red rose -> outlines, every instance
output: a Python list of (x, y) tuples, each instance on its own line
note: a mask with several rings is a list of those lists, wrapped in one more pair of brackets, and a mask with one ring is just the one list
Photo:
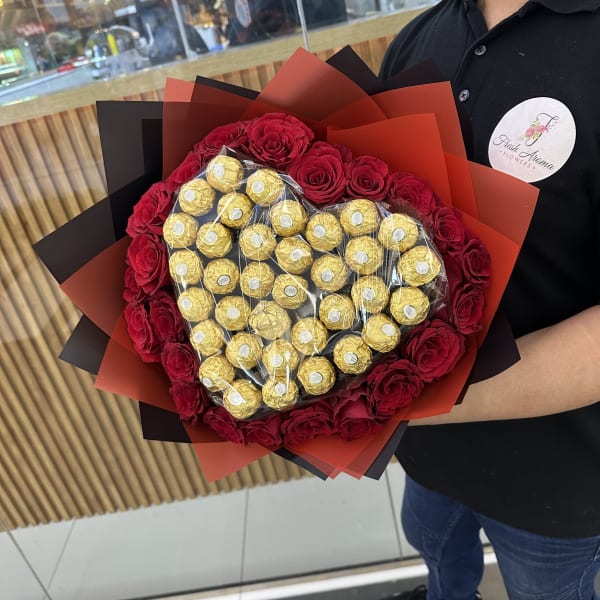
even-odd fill
[(168, 263), (166, 247), (162, 241), (158, 236), (151, 234), (143, 234), (135, 237), (132, 241), (127, 252), (127, 261), (135, 273), (135, 279), (138, 286), (141, 287), (146, 294), (151, 295), (169, 282)]
[(242, 423), (242, 428), (248, 443), (256, 443), (272, 450), (279, 448), (282, 444), (281, 427), (283, 420), (282, 414), (275, 414), (268, 417)]
[(337, 431), (341, 439), (349, 441), (368, 435), (375, 433), (382, 428), (382, 421), (374, 416), (365, 397), (354, 401), (345, 403), (343, 407), (337, 413), (335, 422)]
[(400, 211), (405, 210), (405, 203), (407, 203), (415, 209), (422, 217), (430, 215), (433, 210), (439, 203), (430, 185), (426, 182), (412, 174), (403, 172), (396, 172), (388, 177), (387, 186), (387, 200), (391, 207), (396, 211)]
[(144, 362), (160, 362), (160, 343), (154, 332), (149, 320), (146, 309), (143, 304), (129, 304), (125, 307), (124, 314), (128, 332), (136, 350)]
[(204, 423), (214, 430), (217, 434), (231, 442), (240, 444), (244, 443), (244, 435), (239, 423), (235, 420), (227, 410), (223, 407), (214, 405), (210, 407), (204, 412), (203, 419)]
[(198, 365), (198, 361), (197, 356), (189, 344), (181, 343), (166, 343), (163, 348), (161, 355), (161, 361), (166, 374), (173, 383), (182, 382), (193, 383), (197, 375)]
[(477, 284), (487, 284), (491, 275), (491, 258), (481, 239), (472, 237), (464, 246), (459, 253), (454, 254), (461, 268), (464, 276), (467, 281)]
[(207, 161), (211, 159), (222, 151), (223, 146), (244, 152), (248, 152), (248, 137), (246, 129), (246, 122), (241, 121), (233, 123), (227, 124), (215, 128), (202, 139), (199, 143), (194, 146), (194, 150)]
[(158, 182), (151, 186), (144, 194), (134, 207), (133, 212), (128, 221), (127, 232), (131, 237), (148, 232), (158, 235), (162, 235), (162, 231), (163, 225), (172, 208), (174, 202), (173, 191), (172, 187), (163, 182)]
[(342, 158), (343, 164), (349, 164), (353, 159), (352, 150), (346, 146), (339, 144), (332, 144), (333, 147), (338, 150)]
[(326, 142), (316, 142), (306, 154), (292, 164), (289, 171), (290, 176), (300, 185), (306, 198), (317, 204), (325, 204), (339, 200), (346, 187), (346, 180), (342, 156), (336, 148)]
[(438, 249), (442, 252), (448, 252), (453, 251), (462, 247), (465, 239), (465, 232), (460, 213), (456, 208), (441, 206), (434, 209), (431, 215), (431, 225), (434, 236), (434, 241)]
[(195, 150), (191, 150), (186, 156), (185, 158), (167, 178), (166, 183), (173, 188), (177, 188), (183, 184), (189, 181), (202, 171), (203, 168), (206, 161), (205, 157)]
[(466, 284), (457, 288), (452, 295), (452, 302), (453, 324), (460, 333), (467, 335), (473, 334), (481, 329), (483, 319), (485, 304), (485, 299), (482, 287), (470, 284)]
[(386, 193), (386, 178), (389, 172), (389, 166), (383, 161), (375, 157), (365, 155), (358, 157), (351, 161), (347, 167), (347, 191), (350, 196), (366, 198), (374, 200), (380, 200), (384, 198)]
[(128, 265), (125, 270), (124, 281), (123, 299), (128, 303), (142, 303), (149, 297), (137, 283), (134, 270)]
[(149, 306), (149, 310), (150, 322), (157, 337), (161, 343), (174, 342), (179, 342), (183, 340), (185, 336), (185, 324), (172, 294), (165, 291), (159, 291), (150, 299)]
[(422, 379), (426, 382), (431, 382), (450, 372), (455, 366), (465, 351), (464, 337), (448, 324), (440, 319), (434, 319), (420, 325), (413, 330), (411, 337), (406, 346), (406, 356), (417, 368)]
[(369, 374), (367, 378), (370, 393), (369, 398), (377, 415), (384, 416), (392, 416), (401, 408), (410, 406), (420, 394), (424, 386), (416, 366), (406, 359), (398, 359), (394, 357), (375, 366)]
[(200, 385), (184, 382), (179, 382), (170, 387), (169, 391), (181, 420), (186, 421), (192, 421), (194, 424), (207, 406), (208, 400), (204, 395)]
[(283, 169), (306, 152), (314, 136), (313, 132), (301, 121), (295, 117), (281, 113), (269, 113), (251, 121), (247, 127), (249, 150), (257, 160), (274, 168)]
[(318, 436), (331, 434), (333, 431), (333, 416), (331, 407), (327, 402), (319, 401), (311, 404), (303, 408), (299, 408), (288, 414), (282, 425), (281, 430), (285, 444), (295, 445), (304, 443)]

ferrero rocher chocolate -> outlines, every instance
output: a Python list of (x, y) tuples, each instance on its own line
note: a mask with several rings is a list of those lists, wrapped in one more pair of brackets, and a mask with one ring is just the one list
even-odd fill
[(204, 269), (203, 285), (213, 294), (229, 294), (236, 288), (239, 280), (239, 271), (235, 263), (229, 259), (216, 259), (207, 263)]
[(169, 269), (172, 279), (178, 284), (185, 287), (197, 284), (201, 280), (203, 273), (203, 269), (201, 261), (198, 255), (194, 252), (190, 250), (177, 250), (169, 257)]
[(277, 246), (275, 252), (278, 264), (286, 271), (293, 274), (299, 274), (304, 272), (313, 263), (312, 254), (312, 250), (309, 244), (299, 237), (289, 237), (281, 240)]
[(218, 215), (222, 223), (228, 227), (238, 229), (246, 225), (251, 217), (253, 208), (253, 204), (245, 194), (235, 192), (231, 192), (222, 196), (219, 201), (217, 207)]
[(215, 309), (215, 318), (221, 326), (230, 331), (238, 331), (244, 329), (247, 325), (251, 310), (250, 306), (246, 300), (239, 296), (226, 296), (217, 303)]
[(196, 241), (196, 246), (201, 253), (210, 258), (223, 257), (231, 251), (232, 245), (232, 238), (230, 230), (221, 224), (214, 222), (206, 223), (199, 228)]
[(277, 339), (264, 348), (262, 355), (262, 361), (270, 376), (278, 376), (285, 375), (292, 372), (297, 368), (299, 361), (299, 357), (298, 353), (289, 341), (282, 339)]
[(234, 379), (234, 368), (226, 358), (221, 354), (208, 357), (202, 361), (198, 370), (198, 375), (201, 382), (209, 391), (223, 391)]
[(230, 363), (236, 367), (243, 369), (251, 369), (256, 366), (261, 355), (262, 347), (262, 341), (260, 337), (246, 332), (242, 332), (234, 335), (228, 343), (225, 350), (226, 356)]
[(264, 168), (257, 170), (249, 176), (246, 185), (246, 194), (257, 204), (263, 206), (268, 206), (272, 204), (281, 197), (285, 189), (285, 185), (279, 174), (273, 169)]
[(383, 279), (377, 276), (371, 275), (359, 278), (353, 285), (351, 291), (351, 296), (355, 306), (359, 312), (376, 313), (381, 312), (387, 304), (389, 299), (389, 290)]
[(240, 286), (244, 294), (250, 297), (259, 299), (265, 297), (271, 292), (274, 282), (275, 276), (271, 267), (265, 263), (261, 262), (251, 262), (242, 271), (240, 279)]
[(198, 229), (198, 224), (195, 218), (190, 215), (183, 213), (175, 213), (168, 216), (163, 225), (163, 238), (170, 247), (175, 248), (185, 248), (190, 246), (195, 242)]
[(299, 320), (292, 328), (291, 337), (291, 341), (294, 347), (300, 352), (305, 355), (311, 355), (321, 353), (327, 345), (328, 337), (327, 329), (323, 323), (314, 317), (308, 317)]
[(317, 259), (313, 264), (311, 271), (311, 278), (317, 287), (325, 291), (331, 292), (335, 292), (341, 289), (345, 284), (348, 278), (350, 271), (342, 258), (336, 255), (324, 255)]
[(226, 389), (223, 395), (223, 406), (234, 418), (240, 420), (249, 418), (257, 411), (261, 404), (261, 392), (257, 387), (247, 380), (236, 380)]
[(322, 299), (319, 308), (319, 318), (329, 330), (343, 330), (350, 329), (355, 321), (356, 315), (355, 307), (350, 297), (342, 294), (330, 294)]
[(204, 357), (209, 356), (218, 352), (224, 347), (224, 333), (220, 326), (212, 319), (207, 319), (195, 325), (192, 329), (190, 337), (190, 342), (194, 349)]
[(335, 370), (333, 366), (327, 358), (320, 356), (305, 358), (298, 371), (297, 377), (307, 394), (314, 395), (319, 395), (327, 392), (334, 386), (336, 379)]
[(208, 164), (206, 168), (206, 178), (209, 184), (214, 188), (222, 192), (228, 192), (236, 190), (241, 184), (243, 177), (243, 166), (241, 162), (235, 158), (223, 155), (219, 155), (212, 159)]
[(308, 282), (302, 277), (291, 275), (286, 273), (276, 277), (272, 291), (272, 295), (275, 302), (282, 307), (288, 309), (296, 309), (303, 305), (307, 299)]
[(392, 213), (382, 220), (378, 233), (378, 239), (383, 246), (387, 249), (395, 251), (403, 252), (414, 246), (418, 239), (419, 235), (419, 230), (416, 222), (409, 215), (398, 213)]
[(362, 335), (363, 340), (371, 349), (381, 352), (388, 352), (394, 349), (400, 341), (400, 330), (396, 323), (389, 317), (383, 314), (375, 314), (368, 318), (363, 328)]
[(308, 241), (314, 249), (325, 252), (331, 251), (340, 245), (343, 240), (343, 230), (337, 217), (330, 213), (317, 213), (309, 219), (306, 228), (305, 234)]
[(179, 204), (182, 211), (193, 216), (201, 216), (210, 212), (213, 206), (216, 194), (215, 190), (211, 187), (207, 181), (201, 178), (196, 178), (182, 185), (178, 195)]
[(376, 229), (380, 219), (378, 210), (376, 205), (373, 201), (365, 199), (356, 199), (344, 204), (340, 213), (340, 221), (343, 228), (346, 233), (353, 236), (358, 235), (367, 235), (373, 233)]
[(403, 254), (398, 261), (398, 269), (403, 280), (411, 286), (419, 286), (424, 285), (432, 281), (440, 273), (441, 267), (441, 263), (433, 251), (426, 246), (421, 245), (412, 248)]
[(295, 405), (298, 399), (298, 388), (294, 381), (284, 378), (272, 378), (266, 382), (262, 389), (262, 401), (268, 406), (276, 410), (285, 410), (290, 408)]
[(307, 219), (306, 211), (301, 203), (295, 200), (286, 199), (273, 205), (270, 210), (270, 215), (271, 225), (277, 234), (284, 237), (298, 234), (303, 230)]
[(209, 317), (214, 306), (214, 300), (210, 293), (204, 289), (199, 287), (190, 287), (182, 292), (177, 299), (177, 303), (180, 313), (187, 321), (194, 322), (203, 321)]
[(425, 320), (429, 312), (430, 304), (428, 297), (418, 288), (405, 286), (397, 289), (391, 295), (389, 310), (396, 321), (401, 325), (415, 325)]
[(361, 275), (368, 275), (373, 273), (380, 268), (383, 263), (384, 252), (382, 247), (376, 240), (369, 236), (360, 236), (351, 239), (347, 244), (344, 256), (347, 264), (356, 272)]
[(372, 353), (370, 349), (358, 335), (347, 335), (342, 338), (335, 344), (333, 352), (333, 360), (340, 371), (350, 374), (358, 374), (362, 373), (368, 368), (372, 361)]
[(262, 300), (253, 310), (249, 319), (249, 325), (253, 332), (265, 339), (272, 340), (282, 337), (284, 333), (290, 329), (291, 321), (287, 311), (282, 308), (272, 301), (266, 301)]
[(241, 231), (239, 239), (239, 244), (243, 254), (250, 260), (265, 260), (270, 257), (276, 245), (276, 239), (273, 230), (267, 226), (261, 223), (257, 223), (246, 227)]

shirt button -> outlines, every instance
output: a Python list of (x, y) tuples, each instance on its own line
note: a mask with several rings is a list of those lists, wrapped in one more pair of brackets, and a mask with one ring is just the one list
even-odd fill
[(478, 56), (482, 56), (487, 50), (486, 46), (485, 45), (481, 45), (474, 50), (474, 54)]
[(470, 92), (468, 89), (464, 89), (459, 92), (458, 96), (458, 100), (462, 103), (466, 102), (470, 97)]

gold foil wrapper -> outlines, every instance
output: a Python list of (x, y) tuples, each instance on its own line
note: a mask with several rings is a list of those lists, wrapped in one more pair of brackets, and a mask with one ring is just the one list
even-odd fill
[(279, 199), (283, 194), (285, 187), (284, 181), (276, 171), (272, 169), (265, 168), (257, 170), (249, 176), (246, 185), (246, 193), (250, 199), (260, 206), (269, 206)]
[(265, 339), (272, 340), (282, 337), (291, 327), (291, 320), (286, 310), (282, 308), (272, 301), (265, 301), (263, 300), (254, 308), (249, 319), (249, 325), (253, 332)]
[(335, 344), (333, 352), (333, 360), (338, 369), (344, 373), (351, 374), (360, 374), (367, 370), (372, 361), (372, 354), (371, 350), (365, 342), (358, 335), (347, 335), (342, 338)]
[(225, 344), (224, 339), (224, 333), (221, 327), (212, 319), (207, 319), (200, 322), (193, 327), (190, 336), (190, 342), (193, 348), (200, 354), (205, 357), (215, 354), (221, 350)]
[(375, 314), (368, 318), (362, 330), (362, 340), (371, 348), (379, 352), (388, 352), (394, 349), (398, 345), (401, 336), (399, 327), (391, 318), (383, 314)]
[(355, 307), (350, 297), (342, 294), (330, 294), (323, 298), (319, 306), (319, 318), (329, 330), (345, 330), (351, 328), (356, 318), (356, 314)]
[(328, 339), (328, 331), (324, 324), (316, 318), (312, 317), (308, 317), (299, 320), (292, 328), (291, 337), (291, 341), (294, 347), (300, 352), (305, 355), (319, 354), (325, 349)]
[(298, 388), (294, 381), (289, 380), (285, 378), (274, 378), (268, 380), (262, 388), (262, 400), (269, 407), (280, 411), (288, 409), (294, 406), (298, 399)]
[(398, 269), (403, 280), (411, 286), (419, 286), (424, 285), (432, 281), (440, 273), (441, 267), (441, 263), (433, 251), (426, 246), (421, 245), (414, 247), (403, 254), (398, 261)]
[(277, 244), (274, 232), (271, 228), (261, 223), (246, 226), (240, 233), (239, 242), (240, 247), (245, 257), (251, 260), (265, 260), (271, 256)]
[(198, 370), (198, 374), (200, 381), (208, 390), (212, 392), (225, 390), (229, 384), (233, 382), (235, 374), (232, 364), (222, 354), (210, 356), (202, 361)]
[(360, 236), (351, 239), (347, 244), (344, 257), (351, 269), (361, 275), (369, 275), (375, 272), (383, 265), (384, 253), (382, 246), (376, 240), (369, 236)]
[(254, 385), (246, 380), (235, 380), (225, 391), (223, 395), (223, 406), (234, 418), (240, 420), (247, 419), (254, 415), (261, 405), (261, 391)]
[(276, 277), (272, 291), (273, 300), (282, 307), (288, 309), (296, 309), (303, 305), (307, 299), (308, 282), (304, 278), (288, 274), (283, 274)]
[(196, 246), (200, 252), (209, 258), (216, 258), (223, 257), (231, 251), (232, 247), (232, 236), (230, 230), (221, 224), (214, 222), (206, 223), (199, 228), (196, 241)]
[(390, 312), (398, 324), (402, 325), (416, 325), (424, 321), (429, 312), (430, 304), (428, 297), (418, 288), (405, 286), (397, 289), (392, 293), (390, 301)]
[(168, 216), (163, 225), (163, 237), (167, 244), (172, 248), (186, 248), (193, 245), (196, 239), (198, 228), (198, 224), (195, 218), (190, 215), (183, 213), (175, 213)]
[(297, 377), (307, 394), (312, 395), (320, 395), (329, 391), (334, 385), (336, 381), (336, 376), (334, 367), (327, 358), (320, 356), (306, 358), (302, 363), (298, 371)]
[(307, 220), (307, 216), (306, 211), (301, 203), (295, 200), (288, 200), (286, 199), (273, 205), (270, 210), (270, 219), (272, 227), (278, 235), (285, 237), (298, 234), (303, 231)]
[(246, 332), (242, 332), (234, 335), (228, 343), (225, 350), (226, 356), (230, 363), (236, 367), (243, 369), (251, 369), (257, 366), (262, 350), (262, 341), (260, 337)]
[(370, 275), (359, 278), (353, 285), (351, 291), (351, 297), (356, 308), (359, 312), (374, 313), (381, 312), (387, 305), (389, 298), (389, 290), (383, 279), (377, 276)]
[(242, 291), (247, 296), (258, 299), (262, 298), (270, 294), (274, 284), (275, 276), (272, 268), (264, 262), (252, 262), (247, 265), (241, 273), (240, 284)]
[(311, 269), (311, 278), (315, 285), (322, 290), (330, 292), (336, 292), (342, 288), (346, 283), (350, 272), (342, 258), (336, 255), (324, 255), (315, 260)]
[(270, 376), (283, 376), (292, 372), (298, 367), (299, 361), (299, 354), (289, 341), (282, 339), (277, 339), (264, 348), (262, 355), (262, 361)]
[(217, 207), (218, 215), (221, 222), (228, 227), (235, 229), (239, 229), (245, 226), (250, 219), (254, 205), (246, 195), (238, 192), (231, 192), (222, 196), (219, 201)]
[(212, 159), (208, 164), (206, 168), (206, 178), (209, 184), (214, 188), (222, 192), (229, 192), (234, 191), (241, 185), (244, 174), (243, 164), (235, 158), (223, 155), (219, 155)]
[(324, 252), (328, 252), (336, 248), (342, 243), (344, 235), (343, 230), (339, 221), (336, 216), (330, 213), (317, 213), (309, 219), (306, 227), (305, 234), (307, 240), (314, 249)]
[(213, 207), (216, 195), (215, 190), (211, 187), (207, 181), (201, 178), (197, 178), (186, 183), (181, 186), (178, 196), (179, 205), (182, 211), (196, 217), (207, 214)]
[(177, 303), (180, 313), (187, 321), (194, 322), (203, 321), (209, 317), (214, 307), (214, 300), (210, 293), (204, 289), (199, 287), (190, 287), (182, 292), (177, 299)]
[(416, 221), (406, 214), (394, 213), (384, 218), (380, 226), (378, 233), (378, 239), (382, 246), (389, 250), (395, 251), (404, 252), (414, 246), (419, 237), (419, 230)]
[(376, 205), (373, 201), (365, 199), (356, 199), (344, 204), (340, 213), (340, 221), (343, 228), (346, 233), (351, 236), (366, 235), (373, 233), (377, 228), (380, 219), (379, 212)]
[(181, 286), (185, 287), (197, 284), (201, 280), (203, 273), (203, 267), (199, 256), (194, 251), (188, 250), (179, 250), (174, 252), (169, 258), (169, 269), (171, 277), (175, 282)]
[(239, 271), (235, 263), (229, 259), (215, 259), (206, 264), (204, 271), (203, 283), (205, 288), (214, 294), (229, 294), (234, 291), (239, 281)]
[(250, 306), (246, 300), (239, 296), (226, 296), (217, 303), (215, 309), (215, 318), (221, 326), (230, 331), (239, 331), (246, 328), (251, 311)]
[(312, 250), (309, 244), (299, 237), (289, 237), (281, 240), (275, 250), (277, 261), (281, 268), (290, 273), (295, 274), (300, 274), (307, 270), (313, 262)]

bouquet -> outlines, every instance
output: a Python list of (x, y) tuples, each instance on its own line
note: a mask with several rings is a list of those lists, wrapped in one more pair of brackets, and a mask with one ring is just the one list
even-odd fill
[[(110, 195), (105, 224), (116, 233), (111, 243), (88, 249), (61, 284), (88, 318), (66, 347), (99, 348), (97, 387), (139, 399), (146, 436), (193, 443), (207, 479), (222, 477), (272, 450), (325, 478), (343, 472), (379, 477), (410, 418), (447, 412), (459, 398), (514, 264), (535, 204), (535, 189), (467, 160), (448, 84), (421, 85), (367, 94), (344, 72), (365, 72), (355, 56), (347, 50), (337, 56), (336, 69), (299, 50), (260, 94), (205, 80), (190, 84), (169, 79), (162, 108), (162, 156), (148, 158), (148, 141), (137, 136), (137, 150), (144, 158), (138, 172), (111, 177), (111, 165), (122, 161), (122, 133), (105, 131), (120, 102), (98, 106)], [(98, 227), (99, 205), (38, 244), (38, 252), (54, 272), (66, 262), (56, 247), (71, 232)], [(148, 105), (133, 103), (139, 125)], [(162, 159), (162, 177), (147, 164)]]

